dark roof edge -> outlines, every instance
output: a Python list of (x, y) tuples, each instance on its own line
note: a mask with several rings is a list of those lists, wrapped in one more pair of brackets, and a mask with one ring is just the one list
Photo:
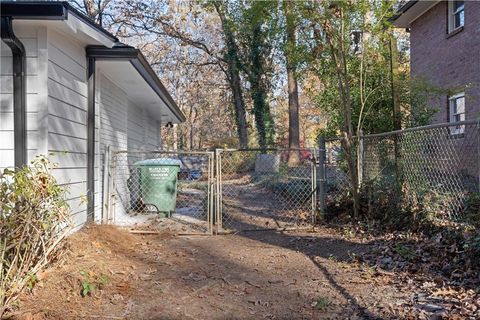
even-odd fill
[(403, 14), (415, 5), (418, 1), (419, 0), (410, 0), (401, 7), (398, 10), (393, 16), (388, 19), (391, 23), (392, 22), (396, 20)]
[(130, 46), (124, 45), (120, 45), (112, 48), (109, 48), (101, 46), (88, 46), (86, 50), (87, 56), (95, 58), (99, 60), (124, 60), (129, 61), (142, 77), (157, 94), (160, 98), (178, 119), (183, 122), (187, 119), (162, 83), (156, 73), (143, 55), (140, 50)]
[(99, 32), (110, 38), (113, 42), (118, 42), (118, 38), (96, 23), (91, 19), (73, 7), (67, 1), (0, 1), (0, 12), (1, 16), (9, 16), (14, 19), (31, 20), (67, 20), (69, 12)]
[(91, 45), (86, 47), (86, 53), (87, 57), (95, 58), (100, 60), (119, 59), (128, 60), (135, 59), (138, 55), (140, 51), (134, 47), (118, 43), (114, 47), (110, 48), (103, 46), (95, 45)]

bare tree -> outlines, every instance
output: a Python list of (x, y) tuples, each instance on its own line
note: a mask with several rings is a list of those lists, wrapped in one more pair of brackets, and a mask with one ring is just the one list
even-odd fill
[(90, 18), (101, 26), (104, 26), (104, 19), (105, 15), (107, 15), (106, 11), (108, 7), (111, 3), (111, 0), (82, 0), (84, 1), (76, 0), (72, 0), (72, 3), (78, 8), (86, 13), (89, 18)]
[[(224, 75), (228, 83), (232, 96), (232, 101), (235, 117), (235, 121), (240, 148), (246, 148), (248, 145), (248, 130), (247, 115), (243, 93), (240, 72), (238, 66), (238, 60), (236, 44), (231, 30), (224, 14), (222, 3), (214, 1), (213, 6), (220, 20), (221, 27), (218, 31), (220, 31), (220, 38), (210, 39), (215, 41), (207, 41), (204, 37), (211, 36), (216, 31), (210, 28), (215, 22), (209, 21), (202, 26), (196, 25), (189, 28), (184, 23), (193, 21), (188, 17), (189, 12), (181, 12), (177, 11), (172, 14), (164, 14), (162, 5), (145, 7), (141, 2), (137, 2), (135, 6), (131, 7), (129, 12), (126, 12), (126, 18), (123, 24), (128, 26), (132, 29), (139, 31), (146, 31), (163, 39), (167, 37), (178, 40), (184, 45), (187, 45), (198, 50), (208, 57), (207, 61), (202, 62), (202, 66), (209, 66), (214, 65), (218, 67)], [(201, 14), (209, 19), (212, 18), (208, 10), (202, 9)], [(196, 9), (197, 4), (191, 3), (187, 3), (191, 11)], [(173, 15), (181, 15), (180, 19), (172, 19)], [(206, 32), (201, 30), (203, 26), (211, 29)], [(183, 3), (177, 3), (177, 7), (181, 7)]]

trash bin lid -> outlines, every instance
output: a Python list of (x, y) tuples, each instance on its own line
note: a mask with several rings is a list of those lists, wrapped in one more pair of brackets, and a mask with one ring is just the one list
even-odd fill
[(160, 158), (158, 159), (150, 159), (139, 161), (134, 163), (134, 166), (181, 166), (181, 161), (177, 159), (169, 158)]

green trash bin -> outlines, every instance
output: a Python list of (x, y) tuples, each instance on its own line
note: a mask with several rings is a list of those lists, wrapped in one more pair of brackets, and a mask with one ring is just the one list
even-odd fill
[(176, 210), (177, 184), (177, 177), (180, 170), (181, 162), (175, 159), (149, 159), (134, 163), (138, 176), (140, 196), (144, 205), (150, 208), (154, 207), (159, 214), (163, 214), (164, 217), (169, 216)]

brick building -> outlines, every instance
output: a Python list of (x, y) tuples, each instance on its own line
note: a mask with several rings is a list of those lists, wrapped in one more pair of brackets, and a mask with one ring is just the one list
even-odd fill
[[(413, 78), (424, 80), (435, 87), (445, 89), (440, 95), (428, 103), (437, 110), (432, 122), (436, 123), (453, 122), (474, 119), (480, 116), (480, 64), (478, 60), (480, 55), (480, 2), (474, 1), (408, 1), (399, 11), (393, 22), (395, 26), (410, 30), (411, 59), (411, 73)], [(463, 134), (464, 126), (452, 130), (451, 134)]]

